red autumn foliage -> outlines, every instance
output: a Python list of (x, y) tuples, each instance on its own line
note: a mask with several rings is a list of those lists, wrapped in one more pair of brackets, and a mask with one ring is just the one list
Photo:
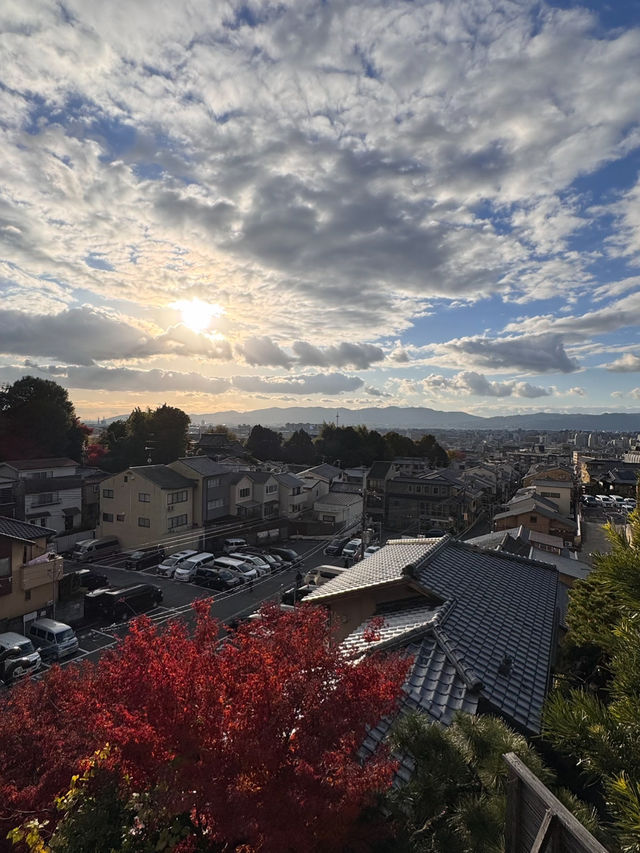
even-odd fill
[(197, 602), (198, 622), (193, 639), (178, 621), (161, 630), (144, 617), (135, 621), (119, 649), (105, 654), (99, 663), (53, 669), (46, 679), (17, 687), (0, 707), (0, 836), (30, 816), (56, 821), (53, 797), (68, 789), (71, 777), (95, 751), (108, 743), (118, 772), (129, 776), (134, 790), (150, 792), (164, 815), (190, 814), (212, 845), (227, 845), (228, 851), (344, 850), (350, 842), (357, 818), (376, 792), (389, 787), (395, 764), (383, 750), (363, 765), (357, 754), (368, 727), (394, 710), (409, 663), (404, 658), (373, 655), (353, 661), (332, 641), (323, 610), (306, 606), (286, 613), (273, 606), (264, 607), (261, 619), (242, 625), (220, 649), (218, 623), (210, 618), (208, 602)]

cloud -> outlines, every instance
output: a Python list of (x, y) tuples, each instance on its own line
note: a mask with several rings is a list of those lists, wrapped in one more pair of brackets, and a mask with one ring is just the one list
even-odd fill
[(508, 397), (513, 396), (529, 398), (533, 398), (552, 395), (553, 390), (531, 385), (530, 383), (513, 381), (503, 382), (489, 381), (484, 375), (471, 371), (457, 373), (454, 377), (447, 377), (433, 374), (425, 378), (422, 383), (424, 390), (429, 391), (435, 391), (444, 390), (489, 397)]
[(566, 393), (568, 394), (580, 396), (585, 396), (586, 392), (584, 388), (579, 386), (575, 386), (568, 389)]
[(251, 393), (292, 394), (300, 395), (313, 394), (340, 394), (354, 391), (363, 386), (363, 381), (358, 378), (336, 373), (314, 374), (283, 378), (273, 377), (264, 378), (253, 376), (235, 376), (232, 381), (234, 388)]
[(247, 340), (243, 344), (236, 347), (236, 351), (251, 365), (291, 367), (292, 359), (276, 344), (267, 337), (262, 336)]
[[(123, 367), (117, 368), (109, 368), (96, 366), (86, 367), (75, 367), (50, 366), (41, 369), (69, 388), (97, 389), (106, 391), (153, 392), (190, 391), (218, 395), (229, 388), (229, 381), (225, 379), (205, 377), (197, 373), (183, 373), (158, 369), (142, 370)], [(36, 366), (30, 363), (30, 367)]]
[(455, 339), (434, 348), (436, 352), (442, 352), (461, 357), (463, 361), (495, 370), (516, 369), (534, 373), (560, 372), (567, 373), (577, 370), (579, 366), (575, 360), (568, 357), (564, 349), (564, 344), (561, 336), (548, 334), (495, 339), (486, 337), (471, 337)]
[(304, 366), (350, 367), (357, 369), (368, 369), (373, 363), (384, 360), (384, 352), (380, 347), (372, 345), (343, 342), (339, 344), (323, 348), (301, 341), (295, 341), (292, 345), (293, 355), (289, 354), (269, 338), (264, 336), (247, 340), (242, 344), (236, 347), (236, 351), (251, 365), (291, 367), (295, 365)]
[(97, 361), (134, 359), (163, 354), (184, 355), (229, 360), (232, 354), (228, 342), (213, 339), (207, 335), (199, 335), (180, 325), (172, 327), (162, 334), (154, 336), (121, 319), (88, 307), (68, 309), (52, 315), (32, 314), (11, 310), (0, 310), (0, 348), (3, 353), (59, 359), (70, 364), (90, 365)]
[(606, 369), (613, 372), (636, 372), (640, 371), (640, 356), (631, 353), (627, 353), (606, 366)]

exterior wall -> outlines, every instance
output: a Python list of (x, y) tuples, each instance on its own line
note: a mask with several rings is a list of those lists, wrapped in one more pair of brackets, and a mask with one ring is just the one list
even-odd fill
[(255, 517), (260, 517), (257, 512), (253, 512), (254, 508), (246, 506), (254, 501), (253, 492), (253, 481), (246, 475), (230, 486), (229, 507), (229, 514), (246, 518)]
[(573, 543), (575, 535), (575, 531), (567, 527), (563, 527), (561, 523), (556, 519), (552, 519), (535, 512), (526, 512), (504, 518), (494, 520), (494, 530), (498, 531), (505, 530), (522, 525), (524, 528), (546, 534), (560, 537), (565, 541)]
[(75, 476), (77, 471), (77, 466), (59, 466), (49, 467), (43, 466), (42, 468), (22, 471), (18, 471), (12, 467), (6, 464), (0, 464), (0, 476), (7, 476), (12, 479), (32, 479), (51, 478)]
[(261, 504), (260, 517), (264, 518), (277, 517), (279, 513), (279, 482), (272, 476), (264, 482), (253, 482), (253, 499)]
[(337, 597), (321, 604), (328, 607), (331, 623), (335, 628), (337, 642), (341, 641), (364, 621), (372, 616), (379, 604), (412, 596), (417, 594), (405, 581), (398, 581), (398, 583), (390, 584), (380, 588), (368, 588)]
[(25, 565), (25, 562), (46, 553), (48, 549), (45, 537), (29, 543), (0, 536), (0, 558), (9, 557), (11, 574), (10, 579), (0, 578), (0, 630), (7, 630), (9, 624), (20, 631), (24, 615), (51, 608), (53, 600), (58, 598), (58, 582), (63, 573), (63, 559), (59, 558), (30, 566)]
[(297, 518), (307, 507), (307, 496), (302, 490), (302, 486), (294, 488), (287, 486), (283, 484), (279, 484), (279, 490), (278, 494), (279, 500), (279, 514), (291, 518)]
[[(82, 492), (81, 484), (77, 484), (72, 488), (65, 489), (60, 486), (59, 482), (52, 486), (52, 492), (42, 492), (31, 494), (25, 494), (25, 520), (33, 524), (49, 527), (59, 533), (68, 532), (79, 525), (81, 520)], [(78, 509), (77, 513), (70, 515), (65, 514), (64, 509)]]
[(314, 505), (313, 509), (317, 516), (318, 520), (343, 525), (351, 525), (356, 523), (361, 520), (362, 514), (362, 501), (359, 500), (349, 505), (337, 505), (331, 502), (323, 503), (322, 497)]
[(572, 484), (563, 485), (559, 480), (557, 485), (548, 483), (539, 483), (533, 482), (532, 484), (535, 489), (535, 493), (541, 497), (546, 498), (557, 504), (559, 513), (566, 516), (570, 516), (571, 512), (571, 506)]
[(168, 464), (171, 469), (196, 482), (193, 501), (194, 515), (193, 523), (199, 525), (207, 525), (230, 514), (230, 507), (231, 473), (222, 473), (210, 476), (201, 475), (193, 468), (179, 460)]
[[(118, 537), (122, 548), (130, 548), (167, 541), (179, 540), (182, 548), (190, 547), (189, 532), (193, 530), (193, 488), (187, 488), (187, 500), (174, 503), (169, 511), (168, 497), (174, 493), (174, 489), (162, 489), (138, 473), (129, 470), (106, 479), (101, 483), (100, 516), (98, 537), (113, 535)], [(186, 520), (177, 526), (170, 520), (180, 518), (186, 514)], [(197, 542), (199, 536), (194, 532), (193, 541)], [(113, 497), (108, 496), (109, 491), (113, 493)]]

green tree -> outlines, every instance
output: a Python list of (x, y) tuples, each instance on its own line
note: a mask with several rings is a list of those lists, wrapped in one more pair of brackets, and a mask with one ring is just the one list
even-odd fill
[(282, 435), (268, 428), (263, 427), (260, 425), (255, 425), (252, 429), (245, 446), (254, 457), (261, 461), (268, 460), (280, 460), (282, 457)]
[(148, 456), (155, 463), (167, 464), (185, 455), (188, 441), (188, 429), (190, 422), (189, 416), (181, 409), (164, 404), (151, 413), (149, 420), (149, 440), (148, 445), (151, 449)]
[(436, 440), (434, 436), (430, 434), (424, 434), (416, 443), (416, 452), (418, 456), (429, 460), (430, 467), (435, 468), (446, 467), (449, 463), (449, 457), (447, 453)]
[(640, 637), (640, 515), (635, 511), (630, 518), (632, 537), (630, 543), (610, 525), (607, 532), (612, 545), (610, 554), (596, 556), (594, 570), (588, 579), (577, 583), (570, 594), (565, 678), (549, 699), (544, 719), (544, 735), (559, 750), (571, 759), (588, 784), (598, 786), (605, 798), (606, 818), (612, 821), (615, 835), (622, 850), (640, 852)]
[(305, 464), (311, 466), (315, 464), (317, 460), (317, 450), (309, 434), (303, 429), (299, 429), (292, 434), (283, 444), (283, 450), (286, 461), (297, 464)]
[(393, 459), (397, 457), (413, 457), (417, 455), (416, 445), (409, 437), (401, 435), (394, 431), (384, 434), (386, 449), (385, 459)]
[(55, 382), (30, 376), (25, 376), (11, 385), (5, 385), (0, 390), (0, 444), (3, 459), (69, 456), (80, 463), (87, 431), (77, 418), (66, 389)]
[[(399, 831), (391, 849), (412, 853), (499, 853), (504, 850), (504, 833), (508, 771), (502, 755), (513, 751), (545, 785), (554, 787), (555, 777), (524, 737), (511, 729), (499, 718), (458, 713), (449, 727), (434, 723), (424, 714), (416, 713), (402, 717), (392, 733), (392, 746), (399, 754), (411, 757), (415, 766), (409, 783), (393, 790), (386, 798)], [(553, 791), (592, 832), (599, 831), (592, 811), (562, 789)]]

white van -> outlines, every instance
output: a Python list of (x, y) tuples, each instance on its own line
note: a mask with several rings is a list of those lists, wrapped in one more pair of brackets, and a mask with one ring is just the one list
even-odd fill
[(319, 586), (339, 576), (348, 570), (343, 568), (325, 565), (326, 566), (320, 566), (307, 572), (304, 578), (304, 583), (308, 585), (314, 585)]
[(44, 660), (59, 660), (76, 652), (79, 646), (78, 640), (72, 628), (67, 624), (47, 618), (40, 618), (30, 623), (28, 630), (28, 635)]
[(114, 536), (101, 537), (103, 538), (82, 540), (77, 542), (72, 553), (72, 559), (79, 562), (93, 562), (98, 560), (102, 557), (118, 552), (120, 550), (120, 546), (118, 538)]
[(13, 649), (19, 649), (19, 654), (14, 657), (7, 658), (0, 665), (0, 670), (2, 674), (2, 680), (8, 685), (18, 678), (35, 672), (41, 667), (41, 658), (39, 653), (35, 650), (31, 640), (24, 636), (15, 632), (0, 633), (0, 653)]
[(248, 563), (254, 567), (260, 576), (270, 574), (271, 570), (270, 564), (260, 556), (246, 553), (231, 553), (229, 557)]
[(194, 556), (199, 552), (187, 549), (185, 550), (179, 551), (167, 557), (157, 566), (157, 575), (172, 578), (177, 567), (181, 562)]
[(204, 564), (214, 559), (214, 554), (207, 552), (201, 552), (193, 556), (184, 560), (177, 565), (174, 574), (174, 580), (181, 582), (189, 582), (194, 579), (197, 569)]
[(222, 549), (225, 554), (230, 554), (235, 551), (242, 548), (247, 547), (247, 543), (246, 539), (241, 537), (235, 538), (228, 538), (223, 541), (222, 545)]
[(213, 562), (213, 567), (217, 569), (226, 569), (243, 578), (247, 581), (253, 581), (259, 576), (255, 566), (241, 558), (236, 558), (228, 556), (216, 558)]

